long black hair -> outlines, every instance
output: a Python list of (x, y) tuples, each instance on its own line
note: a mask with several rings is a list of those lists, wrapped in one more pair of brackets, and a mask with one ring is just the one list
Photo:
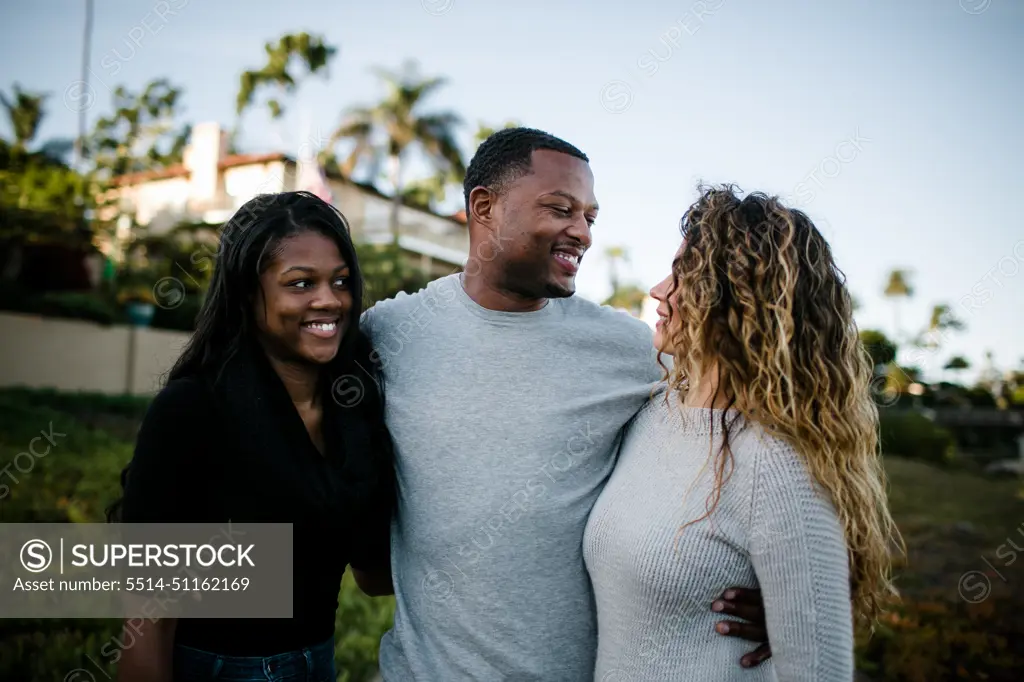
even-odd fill
[[(167, 375), (167, 383), (192, 376), (214, 385), (229, 361), (257, 336), (257, 325), (253, 304), (261, 292), (260, 276), (269, 265), (283, 240), (311, 229), (334, 241), (349, 270), (349, 288), (353, 298), (348, 320), (335, 357), (321, 368), (320, 381), (322, 385), (341, 376), (367, 372), (374, 381), (367, 382), (359, 410), (384, 437), (378, 464), (386, 475), (391, 466), (391, 443), (383, 424), (384, 386), (370, 341), (360, 329), (359, 321), (363, 310), (364, 283), (347, 221), (338, 209), (308, 192), (295, 191), (257, 196), (240, 207), (223, 228), (209, 290), (197, 318), (195, 331)], [(107, 508), (107, 521), (120, 520), (120, 499)], [(126, 485), (131, 463), (120, 472), (122, 489)]]
[(351, 323), (346, 326), (337, 354), (327, 367), (327, 375), (343, 375), (360, 356), (369, 356), (368, 342), (359, 330), (358, 321), (362, 312), (364, 284), (346, 219), (338, 209), (308, 192), (296, 191), (257, 196), (241, 206), (223, 228), (214, 271), (206, 299), (197, 318), (196, 331), (169, 373), (168, 381), (188, 376), (216, 374), (239, 349), (244, 340), (253, 337), (257, 331), (252, 302), (260, 290), (260, 275), (268, 265), (281, 241), (300, 232), (314, 230), (335, 242), (350, 272), (350, 290), (353, 302), (350, 314)]

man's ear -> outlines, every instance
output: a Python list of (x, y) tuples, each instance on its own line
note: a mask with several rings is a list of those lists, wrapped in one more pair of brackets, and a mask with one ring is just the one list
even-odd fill
[(467, 217), (471, 223), (476, 223), (483, 226), (488, 226), (492, 223), (497, 198), (496, 194), (490, 189), (482, 186), (476, 186), (470, 193), (467, 208)]

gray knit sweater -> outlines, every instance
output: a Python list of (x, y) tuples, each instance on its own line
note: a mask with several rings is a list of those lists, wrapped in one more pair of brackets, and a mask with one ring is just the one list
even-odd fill
[[(641, 410), (626, 432), (615, 470), (592, 511), (584, 537), (584, 555), (596, 595), (599, 640), (595, 682), (773, 680), (818, 682), (849, 681), (853, 678), (853, 635), (847, 555), (842, 530), (831, 504), (812, 479), (793, 448), (752, 423), (730, 438), (734, 467), (712, 516), (680, 531), (685, 523), (704, 515), (714, 473), (708, 463), (714, 419), (715, 453), (720, 443), (722, 410), (683, 408), (674, 396), (667, 405), (661, 392)], [(773, 658), (752, 671), (739, 666), (741, 656), (752, 649), (752, 643), (715, 633), (714, 625), (725, 617), (711, 610), (712, 601), (731, 585), (762, 588)], [(745, 422), (738, 421), (731, 433), (735, 434)], [(738, 413), (729, 410), (726, 419), (736, 418)]]

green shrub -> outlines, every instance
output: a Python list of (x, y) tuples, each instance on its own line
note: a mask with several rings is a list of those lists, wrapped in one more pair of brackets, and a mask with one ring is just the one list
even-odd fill
[[(22, 682), (41, 682), (54, 680), (114, 679), (114, 668), (101, 656), (101, 649), (115, 637), (120, 638), (120, 621), (114, 620), (74, 620), (0, 621), (0, 679)], [(76, 670), (84, 670), (94, 676), (83, 673), (71, 675)]]
[(872, 636), (859, 632), (856, 650), (857, 669), (878, 682), (943, 682), (963, 679), (992, 680), (1020, 679), (1011, 671), (1020, 667), (1006, 634), (1016, 630), (1005, 611), (996, 611), (991, 600), (976, 605), (949, 599), (947, 590), (928, 599), (906, 599), (885, 616)]
[(173, 308), (156, 308), (151, 324), (153, 328), (174, 330), (190, 332), (195, 330), (196, 319), (201, 308), (202, 302), (202, 295), (196, 292), (187, 292), (180, 305)]
[(881, 449), (884, 454), (898, 455), (908, 458), (922, 460), (933, 464), (946, 465), (953, 463), (956, 456), (955, 440), (950, 432), (934, 423), (917, 411), (898, 411), (883, 409), (879, 412)]
[(433, 278), (425, 275), (416, 267), (410, 264), (399, 248), (392, 244), (378, 245), (360, 243), (355, 246), (365, 285), (364, 296), (364, 308), (368, 308), (379, 301), (393, 297), (400, 292), (414, 293), (425, 287)]
[(364, 595), (355, 584), (350, 571), (346, 571), (339, 596), (339, 605), (336, 617), (335, 642), (335, 661), (339, 673), (338, 682), (368, 682), (376, 674), (379, 645), (382, 636), (392, 626), (395, 604), (393, 597), (370, 598)]
[(30, 295), (25, 289), (15, 282), (10, 280), (0, 279), (0, 310), (20, 312), (24, 312)]
[(115, 305), (102, 296), (92, 292), (49, 292), (34, 298), (31, 305), (34, 312), (48, 316), (86, 320), (108, 325), (121, 321), (123, 316)]
[(83, 292), (75, 291), (49, 292), (37, 294), (11, 283), (5, 283), (0, 288), (0, 310), (4, 310), (42, 315), (52, 317), (87, 320), (107, 325), (123, 321), (123, 315), (114, 303), (101, 293), (87, 291)]
[(105, 431), (88, 427), (67, 412), (32, 404), (20, 403), (7, 392), (0, 396), (0, 468), (14, 462), (19, 453), (27, 451), (30, 441), (43, 433), (50, 435), (53, 442), (47, 455), (27, 461), (25, 457), (9, 470), (18, 480), (4, 481), (11, 489), (2, 503), (2, 521), (7, 522), (100, 522), (104, 520), (104, 510), (119, 494), (119, 476), (121, 470), (132, 454), (132, 443), (112, 436)]
[(76, 415), (98, 413), (128, 417), (141, 420), (152, 398), (148, 396), (124, 394), (119, 395), (88, 392), (66, 392), (49, 389), (5, 388), (0, 390), (0, 410), (17, 409), (21, 406), (26, 407), (46, 408), (67, 412)]

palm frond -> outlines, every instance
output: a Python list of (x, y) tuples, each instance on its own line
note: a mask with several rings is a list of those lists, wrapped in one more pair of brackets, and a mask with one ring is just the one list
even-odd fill
[[(398, 72), (377, 66), (371, 69), (385, 87), (385, 96), (374, 105), (350, 108), (330, 141), (331, 148), (343, 140), (354, 141), (353, 146), (341, 168), (350, 175), (360, 163), (366, 163), (378, 170), (385, 159), (397, 159), (398, 169), (404, 167), (408, 152), (414, 148), (423, 152), (439, 178), (461, 180), (465, 172), (465, 162), (455, 134), (463, 119), (451, 111), (419, 112), (425, 100), (449, 81), (445, 77), (420, 77), (415, 62), (407, 61)], [(443, 196), (443, 182), (434, 179), (426, 183), (412, 180), (413, 191), (426, 196)], [(400, 194), (403, 190), (400, 186), (393, 189)]]

